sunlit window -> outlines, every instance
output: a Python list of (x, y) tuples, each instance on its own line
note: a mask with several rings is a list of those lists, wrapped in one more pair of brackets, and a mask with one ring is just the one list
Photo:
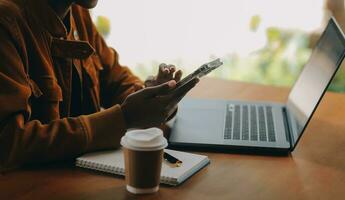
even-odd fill
[[(328, 14), (325, 10), (325, 4), (324, 0), (209, 0), (176, 0), (172, 1), (164, 0), (108, 0), (99, 2), (98, 6), (91, 12), (100, 31), (105, 37), (109, 45), (113, 47), (119, 52), (121, 64), (128, 66), (143, 79), (156, 73), (159, 62), (175, 64), (187, 74), (200, 65), (219, 56), (226, 64), (210, 75), (219, 78), (275, 85), (291, 86), (294, 82), (311, 53), (311, 48), (327, 21)], [(334, 90), (342, 90), (345, 85), (339, 86), (343, 81), (338, 81), (338, 85), (334, 86)]]

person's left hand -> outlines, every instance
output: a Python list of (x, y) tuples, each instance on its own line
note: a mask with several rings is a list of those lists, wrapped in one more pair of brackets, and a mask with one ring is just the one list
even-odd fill
[(180, 80), (182, 76), (182, 71), (180, 70), (176, 70), (176, 67), (173, 65), (162, 63), (159, 66), (158, 74), (155, 76), (149, 76), (145, 82), (145, 87), (150, 87), (159, 85), (167, 82), (171, 80), (175, 80), (176, 82), (180, 81)]

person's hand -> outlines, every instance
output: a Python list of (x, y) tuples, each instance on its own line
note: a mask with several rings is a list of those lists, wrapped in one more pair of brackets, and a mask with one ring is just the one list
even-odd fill
[(173, 65), (168, 65), (164, 63), (163, 63), (159, 65), (159, 67), (158, 74), (155, 76), (149, 76), (145, 82), (145, 86), (148, 87), (156, 86), (167, 82), (171, 80), (175, 80), (176, 82), (180, 81), (180, 80), (182, 76), (182, 71), (180, 70), (176, 70), (176, 67)]
[(122, 111), (126, 122), (127, 128), (145, 128), (158, 126), (165, 122), (168, 117), (174, 112), (177, 104), (187, 93), (191, 89), (200, 81), (196, 78), (191, 81), (183, 86), (174, 90), (176, 84), (176, 80), (172, 80), (160, 85), (146, 88), (129, 95), (121, 105)]

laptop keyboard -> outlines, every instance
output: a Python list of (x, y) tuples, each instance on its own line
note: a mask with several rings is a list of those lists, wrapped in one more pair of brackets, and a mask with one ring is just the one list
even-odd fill
[(229, 104), (227, 107), (225, 122), (224, 139), (242, 140), (249, 141), (261, 141), (276, 142), (276, 137), (274, 123), (273, 118), (272, 107), (270, 106), (243, 105), (238, 105)]

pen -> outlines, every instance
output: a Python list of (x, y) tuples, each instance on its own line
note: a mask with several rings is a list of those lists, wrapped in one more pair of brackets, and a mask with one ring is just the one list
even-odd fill
[(165, 152), (164, 151), (163, 157), (165, 160), (172, 164), (175, 164), (176, 167), (180, 167), (182, 163), (183, 162), (173, 156)]

